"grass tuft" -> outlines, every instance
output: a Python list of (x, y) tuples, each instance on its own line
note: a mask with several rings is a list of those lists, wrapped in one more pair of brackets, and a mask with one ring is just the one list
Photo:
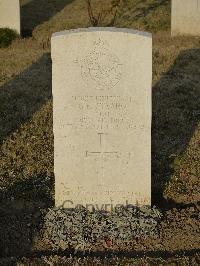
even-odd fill
[(0, 48), (5, 48), (9, 46), (12, 42), (15, 39), (19, 36), (16, 31), (13, 30), (8, 28), (0, 28)]

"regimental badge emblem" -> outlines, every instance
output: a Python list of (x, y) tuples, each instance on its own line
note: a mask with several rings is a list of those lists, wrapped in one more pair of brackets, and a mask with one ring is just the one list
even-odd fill
[(89, 51), (87, 55), (80, 60), (81, 74), (83, 79), (86, 84), (99, 90), (107, 90), (112, 88), (116, 86), (119, 82), (121, 78), (122, 74), (122, 64), (119, 59), (117, 55), (115, 54), (106, 46), (104, 41), (99, 40), (94, 43), (93, 48)]

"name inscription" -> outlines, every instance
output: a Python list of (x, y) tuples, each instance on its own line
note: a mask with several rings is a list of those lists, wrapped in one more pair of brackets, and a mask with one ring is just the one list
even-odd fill
[(145, 128), (143, 124), (139, 125), (134, 123), (134, 117), (131, 113), (132, 107), (134, 104), (134, 98), (128, 95), (122, 96), (110, 96), (106, 95), (96, 96), (92, 96), (88, 95), (84, 96), (72, 95), (69, 102), (71, 108), (76, 115), (74, 116), (73, 121), (67, 121), (66, 125), (70, 126), (74, 129), (90, 129), (99, 130), (120, 129), (124, 129), (128, 130), (135, 129), (135, 130), (140, 129), (140, 130)]

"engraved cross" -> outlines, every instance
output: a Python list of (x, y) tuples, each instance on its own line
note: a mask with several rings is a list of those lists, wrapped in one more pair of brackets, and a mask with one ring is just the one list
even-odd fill
[(100, 146), (99, 150), (95, 151), (86, 151), (86, 157), (92, 157), (94, 156), (99, 159), (100, 165), (101, 165), (99, 171), (97, 169), (97, 172), (99, 176), (99, 186), (104, 185), (105, 180), (104, 179), (105, 174), (104, 171), (105, 166), (104, 164), (107, 158), (109, 158), (111, 156), (115, 158), (119, 158), (119, 152), (117, 151), (105, 151), (104, 149), (105, 139), (105, 135), (107, 135), (107, 133), (97, 133), (99, 138), (99, 146)]
[(96, 155), (101, 156), (99, 157), (103, 159), (108, 156), (105, 155), (118, 155), (119, 152), (117, 151), (104, 151), (102, 147), (103, 145), (103, 140), (105, 135), (107, 135), (107, 133), (97, 133), (99, 137), (99, 141), (100, 149), (99, 151), (86, 151), (86, 157), (88, 157), (92, 155)]

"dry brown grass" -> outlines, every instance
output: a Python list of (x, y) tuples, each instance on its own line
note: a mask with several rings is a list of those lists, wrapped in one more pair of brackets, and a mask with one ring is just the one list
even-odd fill
[(165, 198), (183, 204), (200, 201), (200, 191), (198, 186), (200, 165), (199, 161), (200, 148), (199, 146), (200, 136), (197, 129), (200, 121), (199, 111), (200, 101), (200, 73), (199, 69), (200, 59), (200, 38), (182, 37), (172, 38), (166, 33), (159, 33), (154, 36), (153, 63), (153, 119), (152, 134), (153, 156), (152, 163), (154, 192), (157, 196), (164, 191)]
[[(52, 33), (63, 30), (75, 28), (92, 26), (89, 19), (86, 2), (85, 0), (58, 0), (54, 1), (48, 0), (35, 0), (22, 8), (22, 20), (24, 23), (23, 27), (26, 35), (32, 33), (33, 37), (43, 46), (49, 46)], [(109, 12), (101, 22), (100, 26), (110, 26), (134, 28), (140, 30), (145, 30), (155, 32), (162, 30), (169, 30), (170, 26), (170, 1), (168, 0), (123, 0), (115, 16), (115, 12)], [(112, 0), (91, 0), (93, 11), (95, 15), (104, 11), (104, 14), (111, 9)]]

